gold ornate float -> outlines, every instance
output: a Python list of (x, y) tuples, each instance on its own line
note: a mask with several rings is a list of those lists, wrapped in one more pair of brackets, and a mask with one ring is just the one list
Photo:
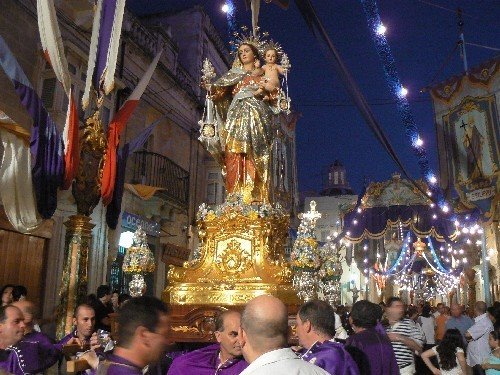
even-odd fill
[(266, 204), (258, 205), (245, 204), (241, 196), (236, 194), (229, 197), (225, 203), (211, 210), (203, 204), (198, 214), (198, 228), (201, 243), (196, 258), (192, 261), (185, 263), (183, 267), (171, 266), (168, 275), (169, 284), (164, 293), (164, 300), (172, 305), (205, 305), (228, 306), (243, 305), (256, 296), (264, 294), (271, 294), (281, 299), (288, 304), (298, 304), (298, 299), (291, 283), (291, 270), (284, 258), (284, 243), (287, 237), (289, 217), (281, 208)]

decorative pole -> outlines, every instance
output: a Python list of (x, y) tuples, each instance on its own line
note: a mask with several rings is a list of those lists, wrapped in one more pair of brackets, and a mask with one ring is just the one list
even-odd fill
[(87, 119), (86, 124), (80, 138), (80, 162), (75, 180), (72, 187), (72, 193), (75, 199), (77, 207), (77, 215), (72, 216), (64, 223), (67, 229), (65, 239), (65, 260), (62, 283), (59, 291), (60, 301), (57, 311), (57, 337), (61, 338), (72, 330), (74, 309), (80, 304), (84, 302), (87, 294), (88, 255), (92, 241), (91, 231), (95, 225), (91, 223), (90, 215), (99, 202), (101, 195), (101, 182), (104, 159), (107, 143), (99, 115), (98, 109), (92, 116)]

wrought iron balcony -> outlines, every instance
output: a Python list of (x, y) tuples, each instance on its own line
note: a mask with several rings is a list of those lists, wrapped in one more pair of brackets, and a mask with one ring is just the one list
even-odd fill
[(126, 181), (132, 184), (140, 184), (159, 188), (156, 194), (162, 198), (172, 200), (185, 207), (188, 207), (189, 197), (189, 172), (185, 170), (168, 158), (160, 154), (146, 151), (139, 151), (132, 154), (127, 167), (127, 176)]

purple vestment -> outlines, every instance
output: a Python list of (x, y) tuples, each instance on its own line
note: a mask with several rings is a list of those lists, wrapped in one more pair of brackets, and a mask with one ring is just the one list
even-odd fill
[(356, 364), (348, 352), (344, 348), (342, 344), (332, 341), (326, 341), (322, 343), (317, 342), (308, 350), (301, 355), (302, 359), (318, 366), (333, 375), (361, 375)]
[(365, 330), (357, 333), (349, 337), (346, 342), (346, 348), (353, 356), (356, 359), (362, 373), (368, 375), (395, 375), (399, 374), (399, 369), (393, 349), (392, 345), (385, 333), (381, 335), (375, 328)]
[(45, 365), (47, 366), (46, 368), (50, 367), (58, 361), (60, 357), (60, 352), (53, 341), (46, 335), (40, 332), (34, 331), (25, 335), (22, 340), (26, 342), (34, 343), (38, 345), (40, 353), (43, 353)]
[(72, 338), (78, 337), (78, 334), (75, 328), (72, 332), (65, 336), (58, 342), (55, 345), (58, 351), (62, 352), (62, 350), (63, 346), (67, 344)]
[(215, 344), (186, 354), (179, 357), (175, 358), (168, 372), (168, 375), (185, 375), (189, 374), (204, 375), (238, 375), (249, 365), (242, 359), (236, 359), (227, 361), (221, 365), (219, 357), (220, 347), (219, 344)]
[(0, 368), (11, 374), (18, 375), (16, 374), (38, 373), (42, 372), (56, 363), (58, 359), (58, 354), (53, 345), (49, 342), (51, 341), (47, 339), (50, 344), (49, 346), (47, 346), (45, 340), (43, 344), (33, 340), (33, 336), (27, 340), (23, 339), (15, 345), (10, 346), (4, 350), (0, 350)]
[(116, 355), (112, 354), (108, 354), (105, 360), (100, 362), (96, 371), (96, 374), (121, 375), (142, 375), (142, 368), (138, 367), (126, 359)]

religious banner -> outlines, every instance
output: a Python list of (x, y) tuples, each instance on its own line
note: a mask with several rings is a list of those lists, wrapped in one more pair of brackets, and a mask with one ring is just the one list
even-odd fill
[(500, 87), (499, 58), (483, 63), (480, 67), (471, 70), (467, 75), (452, 78), (443, 83), (436, 86), (430, 91), (434, 104), (438, 143), (442, 186), (449, 192), (454, 189), (459, 194), (461, 206), (470, 209), (479, 209), (485, 222), (492, 221), (500, 197), (498, 177), (500, 127), (498, 111), (498, 107), (500, 100), (496, 93)]

